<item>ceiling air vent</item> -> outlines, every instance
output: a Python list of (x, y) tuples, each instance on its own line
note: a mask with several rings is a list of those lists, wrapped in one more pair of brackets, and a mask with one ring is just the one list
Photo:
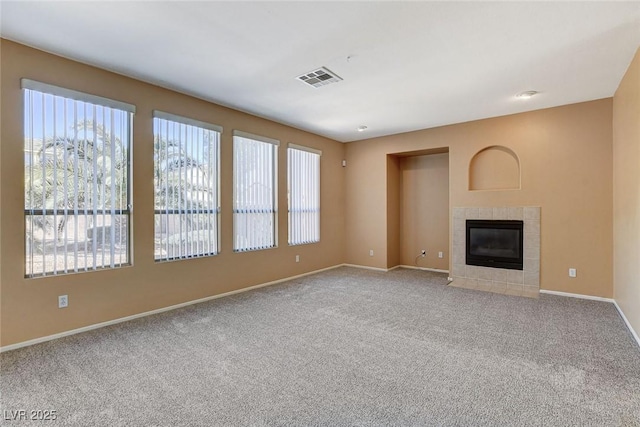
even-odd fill
[(316, 88), (341, 81), (343, 79), (325, 67), (320, 68), (315, 70), (304, 74), (297, 77), (297, 79)]

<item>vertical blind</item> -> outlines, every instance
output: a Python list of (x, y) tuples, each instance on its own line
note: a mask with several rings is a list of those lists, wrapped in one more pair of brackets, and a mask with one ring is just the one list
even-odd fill
[(320, 162), (321, 152), (289, 143), (288, 152), (288, 238), (289, 245), (295, 245), (319, 242), (320, 238)]
[(131, 105), (29, 80), (23, 79), (24, 99), (25, 233), (25, 273), (27, 277), (43, 276), (118, 267), (129, 263), (130, 181), (131, 121), (135, 108)]
[(245, 251), (271, 248), (276, 246), (277, 180), (277, 155), (278, 141), (234, 130), (233, 162), (234, 180), (233, 211), (234, 229), (234, 251)]
[(155, 221), (155, 261), (161, 261), (213, 255), (219, 253), (219, 142), (221, 127), (161, 112), (154, 111), (154, 153)]

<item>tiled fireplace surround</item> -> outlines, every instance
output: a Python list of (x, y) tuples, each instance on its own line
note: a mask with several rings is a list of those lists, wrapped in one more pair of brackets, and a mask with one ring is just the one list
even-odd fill
[[(537, 298), (539, 294), (540, 280), (540, 207), (494, 207), (490, 208), (466, 207), (453, 207), (453, 243), (452, 250), (453, 260), (451, 275), (452, 279), (451, 286), (467, 288), (504, 294)], [(495, 220), (523, 220), (524, 224), (524, 271), (477, 266), (465, 265), (466, 225), (466, 219)]]

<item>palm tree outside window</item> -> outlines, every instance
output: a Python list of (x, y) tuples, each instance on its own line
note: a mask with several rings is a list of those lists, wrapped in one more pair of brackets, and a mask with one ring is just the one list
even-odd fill
[(215, 255), (219, 252), (219, 143), (221, 127), (159, 111), (154, 111), (154, 149), (155, 261), (165, 261)]
[(25, 114), (24, 130), (25, 200), (25, 276), (30, 277), (53, 275), (119, 267), (130, 264), (130, 176), (131, 124), (134, 107), (125, 103), (23, 79)]

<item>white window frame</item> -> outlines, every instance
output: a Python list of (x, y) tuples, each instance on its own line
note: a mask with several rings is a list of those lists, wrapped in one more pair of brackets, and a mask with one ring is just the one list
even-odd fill
[[(24, 100), (25, 202), (25, 277), (32, 278), (116, 268), (131, 265), (132, 251), (131, 225), (132, 221), (132, 175), (133, 117), (135, 105), (27, 79), (21, 79)], [(110, 164), (108, 172), (97, 170), (104, 164)], [(35, 111), (35, 103), (40, 103), (41, 111)], [(39, 244), (35, 234), (42, 234)], [(34, 173), (36, 164), (42, 169)], [(86, 173), (83, 179), (79, 171)]]
[[(321, 161), (322, 151), (300, 145), (289, 143), (287, 153), (288, 215), (288, 242), (290, 246), (316, 243), (320, 242), (321, 172)], [(309, 170), (309, 168), (315, 169), (315, 173)], [(308, 224), (310, 219), (313, 224)], [(304, 218), (308, 215), (312, 218)]]
[[(155, 238), (154, 259), (158, 262), (214, 256), (220, 253), (220, 141), (223, 127), (161, 111), (155, 110), (153, 114), (154, 120), (154, 234)], [(180, 155), (173, 178), (177, 178), (180, 190), (175, 206), (171, 208), (166, 198), (170, 192), (168, 176), (162, 172), (168, 170), (170, 164), (158, 165), (158, 159), (164, 154), (166, 163), (170, 154), (169, 145), (169, 137), (173, 143), (172, 149), (180, 149)], [(206, 136), (214, 138), (210, 143), (214, 148), (213, 157), (204, 169), (200, 167), (186, 167), (190, 163), (197, 162), (200, 154), (204, 163)], [(178, 231), (168, 236), (169, 222), (173, 223), (174, 215), (178, 215)], [(157, 138), (165, 138), (164, 148), (160, 148)], [(161, 194), (165, 194), (165, 203), (159, 203), (162, 199)], [(189, 221), (187, 217), (195, 215), (195, 226), (192, 216)], [(203, 187), (205, 194), (201, 197)]]
[[(278, 243), (278, 149), (280, 142), (274, 139), (237, 130), (234, 130), (233, 135), (234, 148), (233, 153), (233, 252), (243, 252), (276, 248)], [(254, 144), (264, 151), (269, 149), (272, 163), (268, 165), (260, 165), (251, 170), (244, 169), (245, 165), (241, 163), (239, 145), (246, 142)], [(271, 226), (269, 230), (269, 235), (260, 235), (256, 228), (256, 220), (264, 221), (270, 214)], [(271, 190), (270, 194), (260, 193), (261, 180), (270, 180)]]

